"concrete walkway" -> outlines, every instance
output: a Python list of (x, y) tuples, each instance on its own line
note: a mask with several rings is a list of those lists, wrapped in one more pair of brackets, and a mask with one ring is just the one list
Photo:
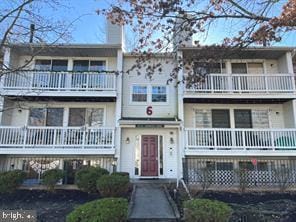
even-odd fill
[(161, 185), (151, 184), (136, 184), (133, 197), (131, 202), (132, 206), (130, 207), (131, 211), (129, 217), (129, 221), (177, 221), (176, 215), (166, 194), (163, 187)]

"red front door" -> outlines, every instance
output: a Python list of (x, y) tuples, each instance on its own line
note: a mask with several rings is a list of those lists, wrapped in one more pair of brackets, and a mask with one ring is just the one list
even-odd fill
[(141, 153), (141, 176), (158, 176), (158, 136), (152, 135), (144, 135), (142, 136)]

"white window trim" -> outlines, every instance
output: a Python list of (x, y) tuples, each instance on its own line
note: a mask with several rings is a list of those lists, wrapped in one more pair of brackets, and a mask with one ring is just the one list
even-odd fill
[[(150, 97), (149, 99), (150, 93), (149, 88), (147, 84), (132, 84), (130, 90), (130, 103), (133, 104), (143, 105), (144, 103), (144, 105), (149, 103), (150, 99)], [(147, 93), (147, 100), (145, 101), (133, 101), (133, 89), (135, 86), (144, 87), (146, 87)]]
[(72, 59), (72, 63), (73, 63), (71, 71), (75, 71), (73, 70), (74, 66), (74, 61), (81, 61), (88, 60), (88, 71), (91, 72), (96, 72), (94, 71), (90, 71), (90, 62), (93, 61), (100, 61), (105, 62), (105, 71), (109, 70), (108, 69), (108, 60), (105, 58), (101, 59), (99, 58), (77, 58), (73, 57), (75, 58), (70, 58)]
[(247, 60), (241, 61), (231, 60), (230, 63), (230, 68), (231, 74), (236, 74), (238, 73), (233, 73), (232, 70), (232, 64), (235, 63), (242, 63), (246, 64), (246, 68), (247, 72), (246, 74), (253, 74), (249, 72), (249, 68), (248, 64), (251, 63), (260, 63), (262, 64), (263, 72), (262, 74), (264, 75), (267, 74), (266, 69), (266, 60)]
[[(44, 109), (45, 111), (44, 115), (45, 121), (43, 126), (41, 127), (47, 127), (46, 124), (47, 120), (47, 116), (48, 112), (47, 114), (48, 109), (63, 109), (63, 118), (64, 120), (65, 112), (65, 108), (63, 107), (54, 106), (52, 107), (37, 107), (34, 106), (30, 107), (27, 114), (28, 114), (27, 117), (27, 121), (26, 119), (27, 124), (25, 125), (30, 126), (32, 125), (29, 125), (29, 120), (31, 112), (31, 109)], [(56, 126), (59, 127), (61, 126)]]
[(33, 67), (31, 68), (35, 69), (36, 64), (36, 60), (51, 60), (51, 69), (52, 67), (52, 60), (66, 60), (68, 61), (67, 66), (68, 71), (73, 71), (73, 64), (74, 60), (88, 60), (90, 65), (90, 61), (104, 61), (106, 66), (106, 71), (109, 70), (109, 61), (107, 57), (62, 57), (52, 56), (54, 57), (46, 56), (36, 56), (33, 60), (33, 62), (31, 63)]
[[(164, 105), (168, 105), (169, 103), (169, 96), (168, 94), (169, 90), (168, 85), (162, 84), (164, 85), (158, 84), (146, 84), (138, 83), (140, 84), (134, 83), (130, 85), (130, 97), (129, 101), (130, 105)], [(139, 102), (135, 101), (132, 100), (133, 92), (133, 87), (135, 86), (140, 86), (147, 87), (147, 101), (143, 102)], [(166, 102), (152, 102), (152, 87), (155, 87), (153, 86), (160, 87), (166, 87)]]
[[(151, 98), (150, 102), (153, 104), (160, 105), (167, 105), (169, 102), (168, 90), (168, 86), (167, 85), (153, 84), (151, 86), (150, 84), (151, 91), (150, 95), (151, 94), (150, 98), (151, 96), (150, 100)], [(165, 87), (166, 98), (166, 102), (153, 102), (152, 99), (152, 88), (155, 87)]]

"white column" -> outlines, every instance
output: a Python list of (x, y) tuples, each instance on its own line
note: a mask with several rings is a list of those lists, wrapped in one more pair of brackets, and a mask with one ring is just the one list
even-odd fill
[[(71, 82), (72, 76), (71, 72), (69, 72), (68, 74), (67, 72), (65, 86), (66, 88), (70, 88), (71, 86)], [(73, 71), (73, 58), (69, 58), (68, 63), (67, 71), (68, 69), (68, 71)]]
[(116, 78), (117, 81), (115, 82), (117, 83), (116, 88), (116, 107), (115, 126), (116, 127), (115, 134), (115, 156), (117, 159), (117, 170), (120, 171), (121, 169), (120, 161), (121, 155), (120, 156), (121, 150), (121, 129), (119, 123), (120, 118), (121, 120), (122, 112), (122, 81), (123, 75), (122, 77), (123, 65), (123, 53), (121, 49), (117, 51), (117, 70), (119, 73), (117, 77)]
[(66, 127), (68, 126), (69, 116), (69, 107), (64, 107), (63, 123), (63, 126)]
[[(1, 90), (0, 99), (0, 125), (2, 125), (2, 121), (4, 108), (4, 96), (2, 96), (3, 94), (4, 78), (4, 76), (1, 76), (0, 83), (0, 92)], [(11, 60), (11, 50), (10, 48), (6, 48), (4, 49), (3, 64), (3, 68), (6, 69), (10, 68)]]
[(296, 128), (296, 100), (295, 98), (292, 102), (293, 111), (292, 109), (293, 115), (293, 120), (290, 121), (293, 121), (293, 128)]
[(177, 55), (177, 59), (176, 63), (181, 66), (181, 67), (178, 73), (177, 80), (179, 82), (177, 90), (178, 108), (178, 118), (181, 122), (181, 124), (178, 133), (179, 131), (178, 140), (178, 146), (179, 148), (177, 152), (177, 180), (181, 179), (183, 176), (183, 168), (182, 159), (185, 157), (184, 152), (185, 145), (184, 144), (184, 105), (183, 101), (184, 95), (184, 90), (185, 84), (183, 83), (184, 71), (183, 67), (184, 63), (183, 58), (183, 52), (178, 50)]
[(286, 54), (287, 68), (289, 74), (293, 74), (294, 72), (293, 67), (292, 56), (291, 52), (287, 52)]

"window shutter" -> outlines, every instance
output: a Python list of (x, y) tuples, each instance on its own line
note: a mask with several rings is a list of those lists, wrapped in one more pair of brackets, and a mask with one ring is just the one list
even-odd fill
[(269, 128), (269, 119), (268, 110), (252, 110), (252, 114), (253, 128)]
[(195, 127), (198, 128), (211, 128), (212, 123), (211, 116), (211, 110), (206, 110), (198, 109), (196, 110), (195, 111)]

